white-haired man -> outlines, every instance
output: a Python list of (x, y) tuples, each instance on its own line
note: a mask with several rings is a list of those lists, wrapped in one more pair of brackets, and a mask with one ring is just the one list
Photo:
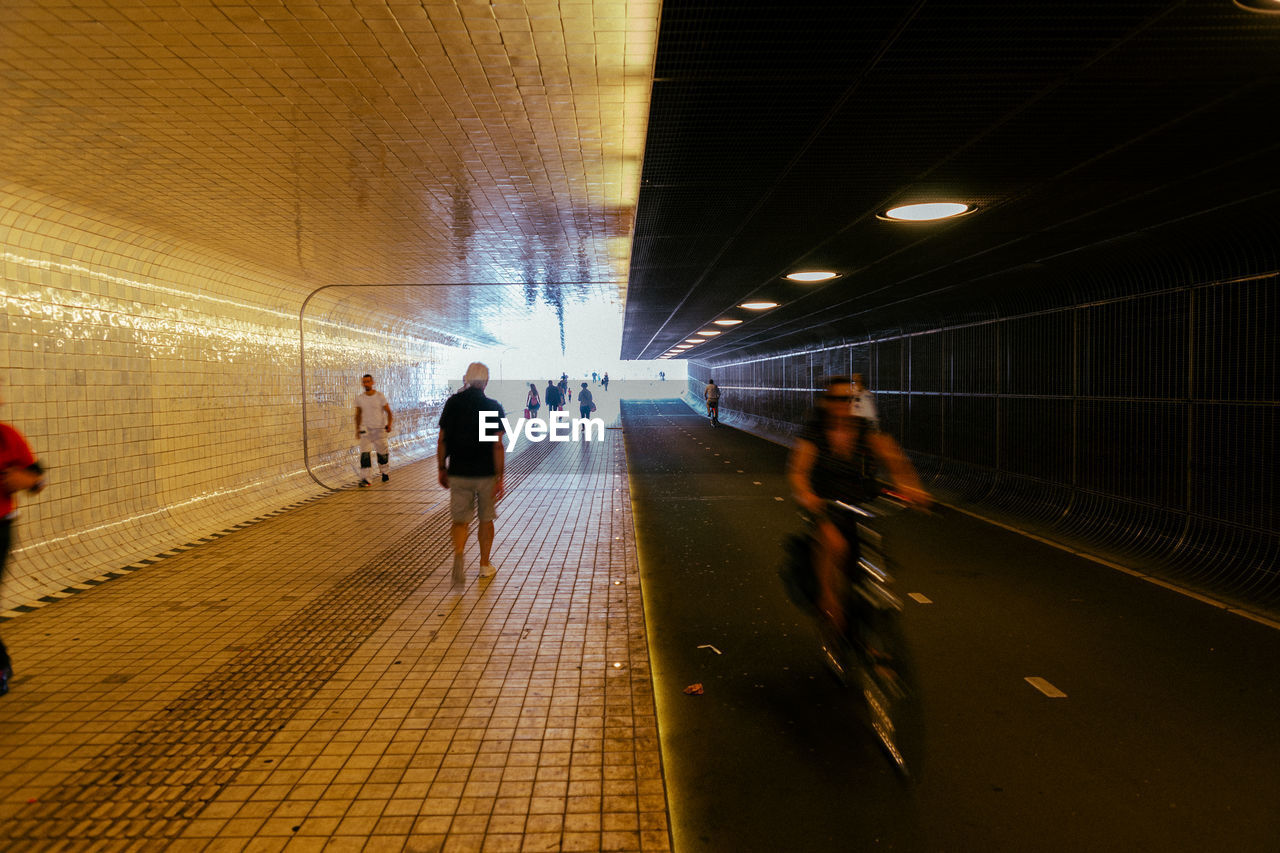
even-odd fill
[[(447, 400), (440, 417), (437, 456), (439, 483), (451, 492), (451, 529), (453, 549), (453, 583), (465, 583), (463, 554), (472, 512), (478, 513), (478, 539), (481, 559), (480, 576), (487, 579), (497, 572), (491, 561), (491, 549), (495, 534), (496, 502), (502, 498), (505, 455), (501, 419), (506, 416), (501, 404), (484, 395), (490, 373), (484, 364), (476, 362), (469, 365), (466, 371), (463, 388)], [(491, 415), (482, 423), (482, 413), (496, 413), (496, 417)], [(482, 441), (481, 434), (496, 440)], [(486, 430), (484, 424), (498, 424)]]

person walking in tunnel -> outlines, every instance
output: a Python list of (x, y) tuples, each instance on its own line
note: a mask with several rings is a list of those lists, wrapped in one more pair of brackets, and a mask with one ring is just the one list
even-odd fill
[(868, 419), (853, 415), (854, 382), (847, 376), (827, 377), (816, 409), (798, 434), (788, 462), (788, 478), (795, 499), (809, 515), (816, 528), (815, 561), (818, 586), (817, 606), (841, 629), (845, 619), (836, 591), (838, 578), (855, 543), (850, 537), (857, 534), (841, 528), (827, 513), (827, 502), (836, 500), (852, 504), (866, 502), (880, 493), (876, 477), (878, 463), (883, 465), (896, 490), (912, 505), (926, 508), (933, 500), (921, 485), (913, 466), (892, 438), (876, 429)]
[(579, 394), (579, 404), (580, 418), (585, 419), (589, 418), (591, 413), (596, 407), (593, 401), (593, 396), (588, 387), (588, 382), (582, 382)]
[(447, 400), (440, 416), (437, 455), (439, 484), (451, 494), (451, 533), (453, 549), (452, 581), (460, 586), (465, 582), (464, 551), (472, 512), (478, 516), (478, 541), (480, 553), (480, 578), (492, 578), (497, 570), (491, 561), (491, 549), (495, 537), (496, 503), (503, 497), (505, 456), (501, 421), (506, 415), (500, 403), (484, 394), (489, 378), (488, 367), (476, 361), (468, 366), (465, 376), (465, 387)]
[[(34, 456), (26, 440), (17, 429), (5, 423), (0, 423), (0, 580), (2, 580), (12, 541), (12, 528), (17, 514), (14, 496), (23, 491), (38, 493), (44, 486), (43, 468)], [(5, 645), (0, 641), (0, 696), (8, 693), (13, 675), (12, 663)]]
[(879, 426), (878, 414), (873, 393), (867, 388), (863, 374), (855, 372), (852, 377), (853, 398), (851, 402), (851, 407), (853, 415), (867, 420), (873, 429), (878, 430)]
[(719, 427), (718, 413), (718, 409), (720, 397), (720, 389), (716, 384), (713, 379), (709, 378), (708, 383), (704, 389), (704, 399), (707, 405), (709, 416), (713, 426)]
[(560, 392), (562, 407), (572, 401), (572, 392), (570, 388), (569, 381), (567, 374), (563, 374), (558, 384), (558, 388)]
[(376, 452), (382, 482), (389, 482), (389, 448), (388, 437), (391, 431), (394, 416), (386, 398), (381, 392), (375, 390), (373, 377), (369, 374), (362, 376), (363, 393), (356, 396), (355, 409), (355, 424), (360, 453), (360, 487), (369, 487), (372, 476), (372, 453)]
[(537, 388), (534, 383), (529, 383), (529, 391), (526, 398), (526, 417), (532, 419), (536, 419), (541, 406), (541, 402)]
[(609, 390), (608, 389), (609, 381), (609, 377), (607, 371), (603, 375), (601, 381), (602, 386), (605, 391)]
[(560, 411), (563, 407), (563, 400), (559, 388), (549, 378), (544, 394), (544, 400), (548, 408), (548, 412)]

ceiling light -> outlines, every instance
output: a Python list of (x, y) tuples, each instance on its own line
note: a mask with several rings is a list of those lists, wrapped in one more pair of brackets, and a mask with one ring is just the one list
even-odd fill
[(898, 221), (930, 221), (952, 217), (969, 212), (974, 208), (970, 205), (956, 202), (935, 202), (900, 206), (886, 211), (880, 218)]
[(686, 339), (685, 343), (695, 344), (699, 344), (705, 342), (705, 339), (701, 338), (695, 338)]
[(676, 350), (680, 350), (680, 351), (692, 348), (693, 345), (687, 344), (680, 344), (673, 348)]
[(739, 307), (740, 307), (750, 310), (766, 310), (778, 307), (779, 303), (768, 301), (757, 301), (753, 302), (742, 303)]
[(726, 326), (733, 326), (742, 323), (742, 320), (734, 319), (721, 319), (713, 321), (715, 325)]
[(792, 273), (785, 276), (789, 280), (798, 282), (807, 283), (826, 281), (838, 276), (838, 273), (829, 271), (805, 271)]
[(708, 337), (723, 334), (717, 330), (701, 330), (695, 334)]

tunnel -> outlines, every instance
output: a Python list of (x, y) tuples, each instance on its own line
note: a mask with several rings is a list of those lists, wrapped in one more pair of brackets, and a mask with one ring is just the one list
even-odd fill
[[(1279, 836), (1280, 571), (1280, 423), (1280, 149), (1270, 119), (1280, 101), (1280, 5), (1269, 0), (1016, 4), (984, 0), (738, 4), (701, 0), (91, 3), (18, 1), (0, 15), (0, 270), (5, 346), (0, 350), (7, 549), (0, 585), (0, 631), (13, 662), (0, 676), (0, 849), (75, 850), (1275, 850)], [(930, 501), (886, 525), (924, 717), (920, 771), (897, 773), (848, 690), (823, 667), (817, 623), (779, 581), (790, 539), (807, 527), (790, 473), (832, 378), (859, 375), (875, 401), (878, 427), (909, 461)], [(451, 491), (444, 485), (442, 415), (483, 362), (490, 396), (510, 419), (493, 561), (472, 535), (451, 578)], [(522, 428), (563, 373), (568, 415), (601, 421), (599, 439), (548, 441)], [(389, 453), (370, 460), (352, 413), (366, 373), (390, 405)], [(40, 490), (12, 485), (27, 465), (14, 440), (39, 457)]]

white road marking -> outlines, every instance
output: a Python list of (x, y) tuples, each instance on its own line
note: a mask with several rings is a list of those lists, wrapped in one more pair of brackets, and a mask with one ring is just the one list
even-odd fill
[(909, 597), (920, 604), (930, 604), (933, 602), (927, 597), (920, 593), (910, 593)]
[(1067, 695), (1043, 678), (1039, 677), (1026, 677), (1025, 680), (1047, 697), (1052, 698), (1066, 698)]

